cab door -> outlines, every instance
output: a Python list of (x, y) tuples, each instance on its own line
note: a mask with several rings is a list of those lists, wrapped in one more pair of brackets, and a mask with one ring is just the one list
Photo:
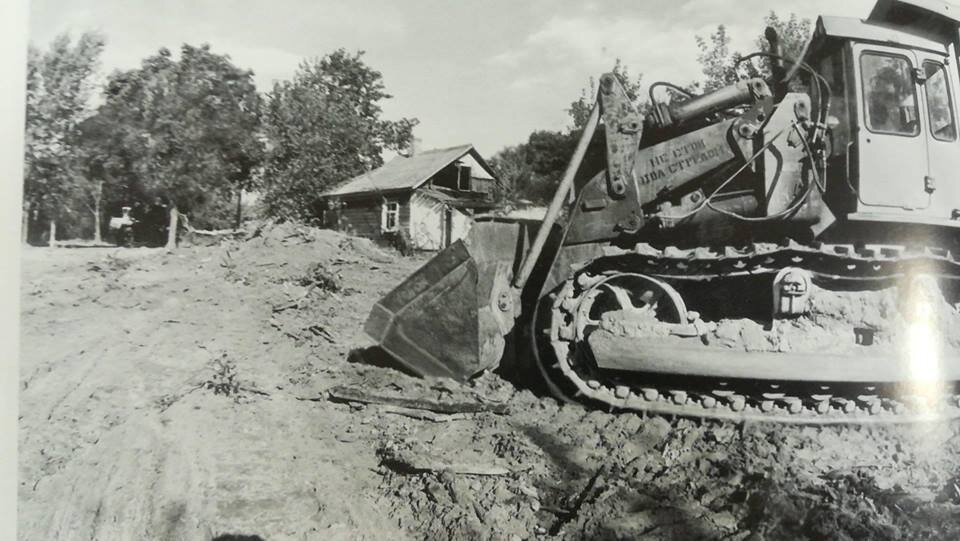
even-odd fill
[(953, 218), (954, 210), (960, 208), (960, 144), (957, 126), (957, 72), (956, 59), (950, 61), (948, 56), (920, 50), (917, 54), (920, 65), (921, 98), (927, 129), (925, 135), (928, 152), (928, 175), (925, 188), (928, 198), (928, 206), (921, 212), (926, 218), (948, 220)]
[(917, 56), (913, 51), (870, 44), (854, 44), (853, 51), (856, 87), (862, 120), (857, 133), (859, 177), (858, 195), (860, 212), (887, 214), (910, 214), (929, 205), (929, 195), (925, 190), (925, 180), (928, 175), (927, 141), (924, 132), (925, 115), (921, 115), (920, 86), (914, 71), (919, 65)]

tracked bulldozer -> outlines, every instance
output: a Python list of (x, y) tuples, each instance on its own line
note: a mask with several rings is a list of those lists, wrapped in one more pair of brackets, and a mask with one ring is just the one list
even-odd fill
[[(642, 116), (612, 72), (600, 77), (597, 102), (543, 220), (478, 219), (467, 238), (445, 249), (374, 306), (365, 330), (388, 354), (417, 374), (468, 379), (485, 370), (528, 367), (555, 397), (611, 410), (736, 419), (755, 418), (804, 423), (895, 422), (960, 417), (960, 143), (957, 126), (958, 59), (960, 8), (930, 0), (879, 0), (866, 20), (821, 16), (800, 59), (783, 58), (775, 31), (768, 29), (769, 51), (748, 56), (769, 61), (769, 76), (747, 79), (700, 96), (664, 82), (650, 85), (651, 111)], [(657, 101), (662, 86), (684, 95), (680, 99)]]

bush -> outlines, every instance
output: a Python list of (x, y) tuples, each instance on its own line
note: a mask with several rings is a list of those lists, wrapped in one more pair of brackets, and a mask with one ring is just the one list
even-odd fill
[(400, 253), (404, 257), (410, 256), (414, 254), (415, 250), (411, 237), (406, 231), (402, 229), (392, 234), (388, 237), (389, 245)]
[(213, 390), (214, 394), (232, 397), (236, 400), (240, 392), (240, 383), (236, 371), (236, 366), (234, 362), (226, 358), (226, 353), (221, 358), (214, 361), (213, 366), (213, 373), (209, 379), (203, 382), (202, 387), (209, 390)]

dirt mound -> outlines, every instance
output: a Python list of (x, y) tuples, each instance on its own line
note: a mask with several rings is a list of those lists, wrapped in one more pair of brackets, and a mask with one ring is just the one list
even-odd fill
[(26, 250), (23, 257), (19, 525), (23, 539), (124, 538), (400, 539), (957, 538), (960, 534), (960, 423), (897, 427), (806, 427), (700, 422), (594, 411), (537, 396), (488, 373), (464, 385), (445, 380), (413, 378), (382, 362), (361, 329), (372, 304), (424, 262), (427, 257), (404, 258), (364, 240), (293, 224), (268, 225), (216, 246), (184, 248), (171, 255), (152, 249)]
[(392, 260), (397, 254), (379, 247), (372, 241), (366, 238), (354, 237), (334, 230), (317, 228), (294, 222), (277, 223), (273, 222), (247, 223), (244, 236), (240, 241), (247, 243), (260, 239), (261, 246), (292, 246), (300, 244), (311, 244), (318, 249), (331, 252), (339, 250), (357, 253), (365, 257), (386, 262)]

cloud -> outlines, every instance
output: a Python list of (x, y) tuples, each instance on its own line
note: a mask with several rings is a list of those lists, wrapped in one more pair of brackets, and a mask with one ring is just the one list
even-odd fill
[(595, 76), (612, 68), (618, 58), (629, 68), (632, 75), (642, 74), (645, 83), (661, 80), (684, 84), (703, 78), (696, 59), (699, 53), (694, 38), (698, 35), (707, 37), (721, 24), (725, 25), (731, 40), (731, 49), (746, 52), (754, 50), (756, 38), (761, 34), (763, 17), (772, 9), (786, 17), (794, 11), (799, 17), (814, 19), (821, 13), (865, 17), (873, 0), (849, 0), (843, 4), (832, 0), (809, 0), (804, 5), (764, 0), (742, 0), (732, 9), (730, 0), (674, 0), (668, 7), (660, 3), (640, 2), (627, 5), (589, 2), (556, 9), (557, 13), (532, 30), (519, 44), (488, 57), (483, 63), (488, 69), (500, 71), (508, 81), (506, 88), (519, 92), (534, 90), (546, 92), (559, 87), (570, 93), (570, 84), (583, 86), (590, 75)]
[(175, 52), (184, 43), (209, 43), (216, 53), (228, 53), (239, 67), (254, 70), (258, 86), (262, 91), (271, 88), (273, 79), (290, 77), (302, 58), (324, 55), (341, 46), (351, 49), (360, 49), (375, 43), (395, 43), (405, 38), (409, 23), (400, 7), (380, 0), (381, 5), (327, 1), (281, 0), (266, 2), (251, 0), (170, 0), (163, 2), (139, 0), (31, 0), (30, 38), (44, 47), (59, 32), (71, 31), (75, 34), (97, 28), (107, 35), (107, 44), (102, 58), (105, 71), (134, 68), (139, 65), (141, 59), (165, 46)]
[(498, 69), (514, 74), (510, 86), (516, 89), (527, 89), (569, 82), (570, 77), (576, 77), (580, 85), (585, 84), (588, 76), (595, 76), (612, 68), (618, 58), (629, 68), (632, 75), (644, 74), (647, 80), (671, 79), (686, 82), (698, 76), (699, 70), (695, 62), (696, 52), (693, 36), (684, 28), (666, 26), (655, 20), (636, 16), (611, 18), (603, 14), (586, 13), (572, 16), (556, 16), (549, 19), (515, 48), (495, 55), (487, 59), (487, 65), (492, 69)]
[(735, 3), (728, 0), (489, 0), (478, 2), (367, 0), (358, 3), (335, 0), (62, 0), (31, 0), (30, 38), (43, 46), (59, 31), (101, 29), (109, 38), (103, 57), (103, 70), (138, 67), (141, 59), (165, 46), (176, 52), (182, 43), (210, 43), (216, 53), (228, 53), (237, 66), (254, 70), (258, 89), (270, 90), (273, 80), (290, 78), (302, 58), (321, 56), (341, 47), (369, 51), (364, 61), (383, 73), (388, 89), (396, 97), (383, 105), (388, 117), (415, 116), (423, 121), (416, 131), (426, 146), (446, 146), (469, 140), (489, 150), (524, 139), (533, 129), (562, 129), (570, 122), (566, 110), (593, 78), (612, 68), (618, 57), (634, 76), (642, 74), (645, 82), (664, 80), (684, 84), (701, 78), (694, 35), (708, 36), (721, 23), (727, 26), (735, 50), (748, 51), (761, 31), (762, 18), (770, 10), (812, 18), (821, 13), (864, 18), (875, 0), (741, 0)]

